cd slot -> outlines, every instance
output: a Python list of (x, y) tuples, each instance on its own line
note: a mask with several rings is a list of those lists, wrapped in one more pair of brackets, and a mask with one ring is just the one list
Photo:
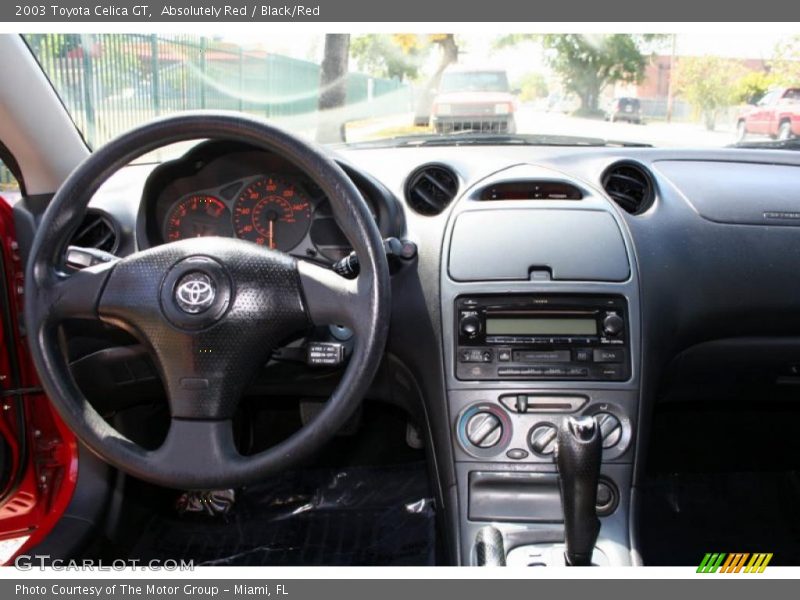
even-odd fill
[(513, 362), (518, 363), (527, 363), (570, 362), (571, 358), (569, 350), (556, 350), (548, 351), (526, 350), (515, 350), (513, 353)]

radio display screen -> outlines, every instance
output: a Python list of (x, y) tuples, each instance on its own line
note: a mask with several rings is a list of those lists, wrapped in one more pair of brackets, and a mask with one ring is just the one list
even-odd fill
[(511, 335), (581, 335), (592, 336), (597, 335), (597, 324), (595, 319), (590, 318), (498, 318), (486, 317), (486, 335)]

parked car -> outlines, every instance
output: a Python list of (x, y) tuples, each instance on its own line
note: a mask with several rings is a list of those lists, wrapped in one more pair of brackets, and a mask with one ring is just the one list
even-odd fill
[(739, 115), (737, 121), (737, 138), (740, 142), (750, 134), (766, 135), (781, 140), (786, 140), (800, 135), (800, 87), (789, 87), (770, 90), (755, 103), (745, 108)]
[(613, 100), (609, 108), (607, 115), (607, 119), (612, 122), (624, 121), (630, 123), (640, 124), (643, 122), (641, 102), (638, 98), (628, 97), (620, 97)]
[(433, 100), (431, 115), (431, 123), (436, 133), (446, 133), (470, 130), (484, 132), (516, 133), (516, 125), (514, 115), (516, 108), (516, 100), (509, 86), (506, 70), (476, 69), (467, 69), (457, 68), (448, 70), (443, 74), (438, 91)]

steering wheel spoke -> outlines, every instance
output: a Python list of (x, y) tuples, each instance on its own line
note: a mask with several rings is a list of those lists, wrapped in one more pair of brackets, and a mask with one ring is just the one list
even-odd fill
[(110, 261), (80, 270), (74, 273), (67, 275), (53, 273), (47, 282), (40, 285), (39, 293), (47, 297), (47, 303), (43, 307), (46, 311), (46, 317), (48, 321), (57, 323), (69, 318), (98, 319), (98, 307), (102, 293), (110, 275), (117, 261)]
[(308, 313), (311, 320), (315, 325), (336, 325), (345, 326), (358, 333), (365, 323), (365, 316), (368, 312), (370, 283), (367, 277), (359, 277), (355, 279), (344, 278), (332, 270), (307, 261), (298, 261), (298, 270)]
[[(195, 473), (199, 475), (194, 481), (190, 478), (182, 477), (183, 487), (189, 489), (207, 487), (208, 475), (221, 465), (229, 465), (242, 459), (236, 448), (231, 421), (227, 419), (211, 420), (192, 420), (173, 418), (165, 440), (159, 448), (148, 453), (148, 459), (165, 465), (180, 465), (181, 472)], [(225, 484), (223, 472), (217, 472), (213, 474), (219, 478), (221, 484)]]

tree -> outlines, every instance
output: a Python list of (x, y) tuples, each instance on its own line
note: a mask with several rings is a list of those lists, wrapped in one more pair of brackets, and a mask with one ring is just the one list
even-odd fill
[(410, 43), (405, 34), (367, 34), (355, 37), (351, 43), (351, 54), (356, 61), (360, 69), (376, 77), (389, 78), (394, 78), (402, 81), (408, 79), (416, 79), (419, 74), (419, 69), (431, 46), (418, 43), (413, 39)]
[(512, 34), (498, 38), (495, 47), (503, 47), (531, 40), (539, 40), (545, 50), (548, 63), (559, 76), (565, 89), (577, 95), (581, 103), (579, 113), (587, 115), (598, 114), (600, 93), (608, 85), (619, 82), (628, 83), (638, 83), (642, 80), (646, 64), (646, 59), (640, 48), (644, 43), (654, 41), (658, 36), (650, 35), (635, 36), (628, 34), (596, 35), (574, 34), (552, 34), (540, 35)]
[(789, 86), (795, 86), (800, 85), (800, 35), (795, 35), (778, 43), (775, 48), (773, 60), (771, 62), (771, 74), (774, 76), (776, 84), (781, 84)]
[(439, 85), (443, 74), (447, 67), (457, 62), (459, 53), (459, 48), (454, 34), (433, 34), (427, 37), (427, 42), (438, 47), (440, 51), (440, 59), (436, 69), (426, 83), (419, 97), (414, 117), (415, 125), (428, 125), (430, 118), (431, 105), (435, 92)]
[(684, 57), (677, 62), (676, 83), (676, 92), (687, 101), (702, 118), (708, 131), (715, 130), (716, 120), (721, 110), (737, 103), (737, 95), (736, 84), (747, 72), (740, 62), (715, 56), (701, 56), (699, 57)]
[(438, 48), (440, 52), (440, 60), (434, 72), (424, 84), (418, 98), (414, 119), (415, 125), (424, 126), (428, 125), (432, 100), (445, 69), (458, 60), (459, 48), (454, 34), (393, 34), (389, 35), (364, 35), (354, 39), (352, 46), (353, 57), (358, 61), (359, 67), (378, 77), (419, 78), (419, 68), (433, 49)]
[(345, 124), (343, 114), (343, 109), (346, 103), (350, 37), (349, 34), (326, 34), (323, 60), (321, 65), (320, 80), (320, 88), (318, 104), (319, 113), (319, 122), (317, 132), (317, 141), (324, 143), (341, 142), (345, 141)]
[(41, 59), (46, 54), (51, 58), (64, 58), (71, 51), (81, 46), (82, 36), (79, 34), (27, 34), (24, 38), (33, 51), (35, 55)]
[(548, 87), (545, 78), (541, 73), (536, 72), (532, 72), (524, 75), (519, 81), (517, 86), (520, 90), (520, 99), (523, 101), (530, 101), (546, 97), (548, 94)]
[(761, 97), (770, 89), (780, 83), (779, 79), (774, 73), (763, 71), (750, 71), (735, 82), (733, 93), (735, 103), (753, 103)]

